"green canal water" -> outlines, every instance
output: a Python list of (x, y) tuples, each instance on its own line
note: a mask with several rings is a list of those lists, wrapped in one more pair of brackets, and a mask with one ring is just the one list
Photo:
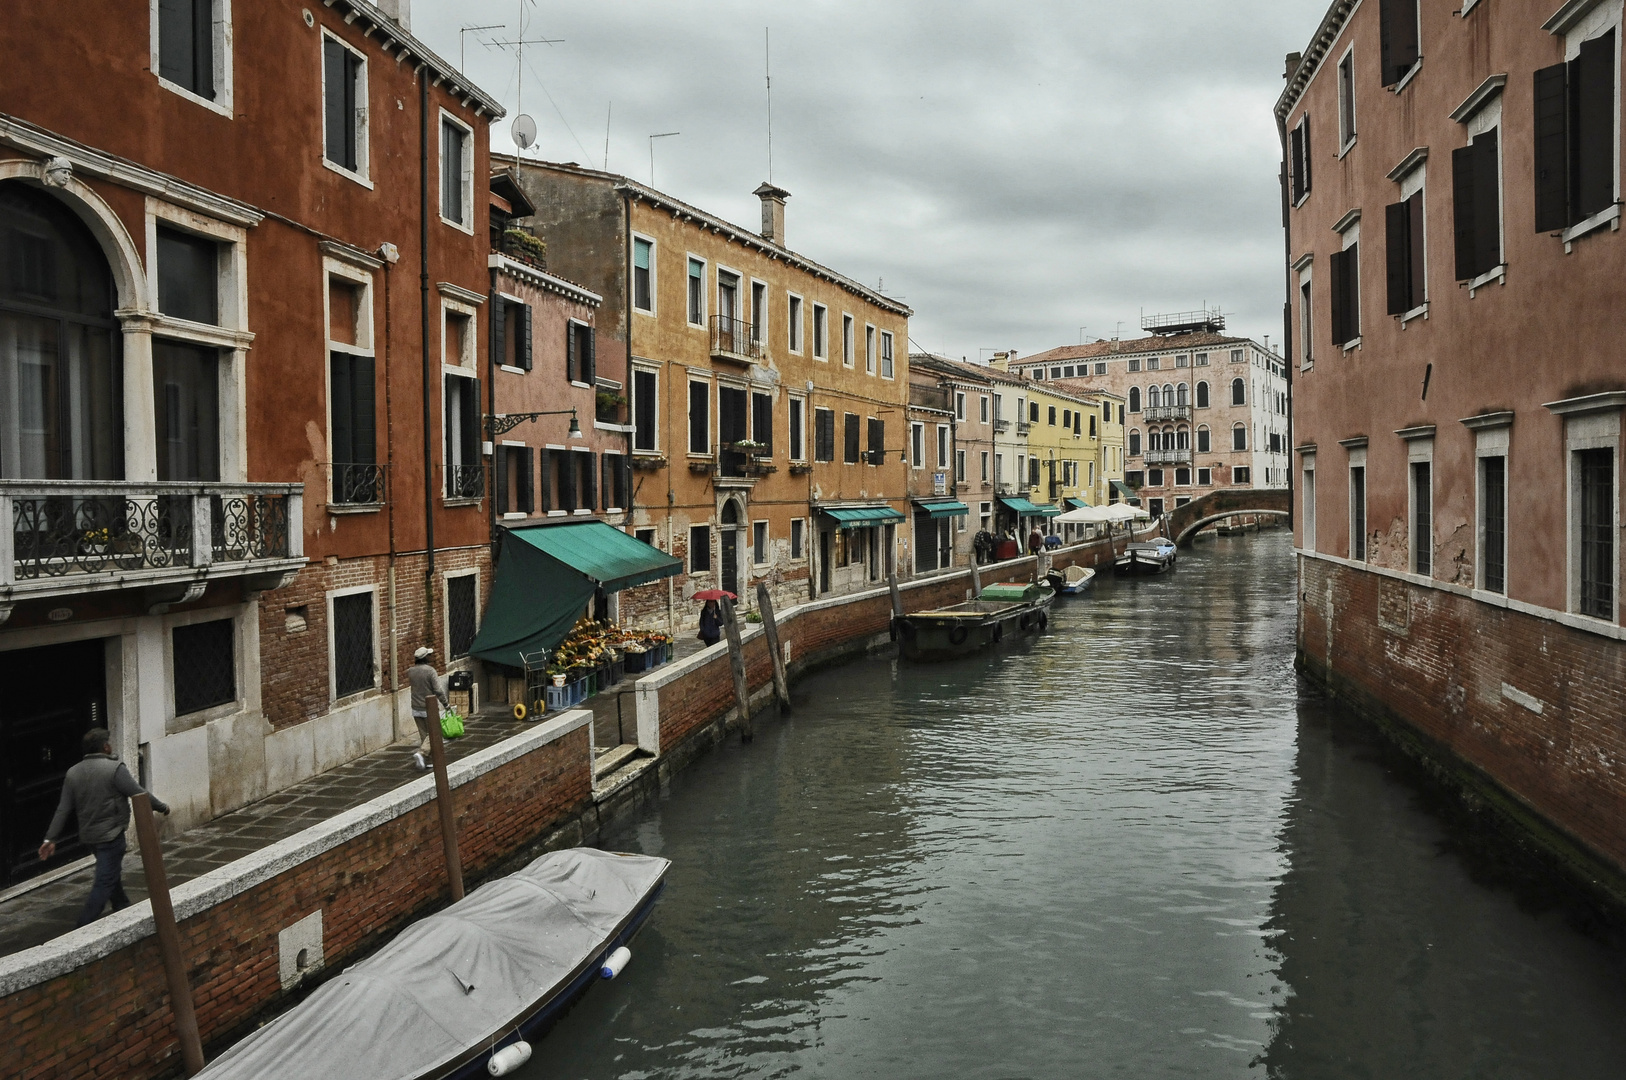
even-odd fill
[(660, 800), (605, 844), (673, 859), (668, 890), (621, 978), (595, 987), (537, 1048), (525, 1077), (966, 1077), (1622, 1077), (1626, 1066), (1626, 956), (1581, 930), (1561, 895), (1496, 862), (1359, 723), (1337, 715), (1293, 674), (1293, 562), (1287, 536), (1273, 533), (1202, 544), (1161, 579), (1100, 580), (1092, 596), (1060, 600), (1044, 638), (958, 665), (917, 667), (877, 658), (823, 672), (798, 685), (794, 716), (759, 718), (755, 743), (723, 746), (675, 778)]

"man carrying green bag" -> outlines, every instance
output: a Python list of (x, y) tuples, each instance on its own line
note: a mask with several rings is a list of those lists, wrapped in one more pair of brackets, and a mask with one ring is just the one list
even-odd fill
[[(443, 715), (449, 711), (449, 694), (445, 679), (440, 677), (430, 662), (434, 650), (421, 646), (414, 652), (414, 664), (406, 670), (410, 689), (410, 708), (420, 735), (420, 743), (414, 755), (415, 766), (420, 772), (428, 769), (427, 757), (431, 752), (431, 736), (428, 724), (427, 701), (432, 696), (438, 699)], [(443, 716), (443, 733), (451, 737), (447, 731)], [(462, 723), (458, 720), (458, 733), (462, 734)]]

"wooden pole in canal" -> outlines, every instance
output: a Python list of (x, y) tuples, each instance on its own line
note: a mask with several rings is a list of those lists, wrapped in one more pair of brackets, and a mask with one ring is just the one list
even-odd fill
[(186, 1075), (191, 1076), (201, 1071), (205, 1065), (190, 985), (181, 952), (178, 932), (149, 796), (143, 792), (130, 798), (154, 920), (160, 954), (164, 969)]
[(890, 573), (886, 576), (891, 599), (892, 617), (894, 631), (892, 637), (896, 638), (896, 627), (897, 621), (903, 618), (905, 613), (903, 604), (895, 573)]
[(432, 764), (435, 780), (437, 805), (443, 842), (445, 862), (452, 900), (456, 902), (464, 898), (464, 887), (456, 831), (455, 810), (451, 798), (441, 720), (440, 702), (437, 696), (429, 696), (426, 701), (427, 721), (430, 736)]
[(786, 668), (770, 594), (765, 581), (759, 581), (756, 586), (758, 603), (772, 664), (774, 690), (781, 710), (788, 713), (791, 709)]
[(754, 733), (751, 717), (748, 684), (740, 630), (733, 600), (725, 596), (719, 602), (724, 618), (725, 629), (728, 641), (729, 653), (741, 727), (742, 741), (752, 741)]

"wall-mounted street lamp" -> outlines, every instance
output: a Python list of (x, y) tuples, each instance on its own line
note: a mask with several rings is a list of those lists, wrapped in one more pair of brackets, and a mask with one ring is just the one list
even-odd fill
[(500, 414), (487, 414), (486, 421), (488, 439), (493, 439), (525, 422), (533, 422), (541, 417), (568, 414), (570, 418), (568, 433), (569, 438), (578, 439), (583, 437), (579, 424), (575, 408), (558, 410)]

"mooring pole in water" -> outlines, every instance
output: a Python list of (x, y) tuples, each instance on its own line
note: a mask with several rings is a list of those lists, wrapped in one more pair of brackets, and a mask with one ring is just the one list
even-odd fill
[(887, 574), (887, 582), (890, 593), (893, 629), (892, 636), (895, 641), (897, 634), (896, 626), (898, 621), (904, 617), (905, 613), (900, 591), (898, 586), (895, 572)]
[(979, 567), (974, 555), (970, 565), (971, 576), (973, 587), (973, 599), (979, 597), (982, 590)]
[(788, 713), (791, 708), (786, 668), (770, 594), (765, 581), (759, 581), (756, 587), (758, 604), (763, 620), (764, 630), (772, 664), (774, 691), (781, 710)]
[(190, 983), (187, 978), (180, 947), (179, 937), (149, 796), (144, 792), (130, 798), (155, 925), (161, 959), (164, 969), (186, 1075), (191, 1076), (204, 1069), (204, 1061)]
[(719, 601), (724, 617), (725, 629), (728, 640), (729, 654), (739, 713), (743, 741), (752, 741), (754, 733), (751, 717), (749, 695), (740, 629), (733, 601), (725, 597)]
[(465, 897), (456, 830), (455, 811), (451, 799), (438, 696), (430, 696), (426, 702), (436, 794), (448, 880), (453, 902)]

